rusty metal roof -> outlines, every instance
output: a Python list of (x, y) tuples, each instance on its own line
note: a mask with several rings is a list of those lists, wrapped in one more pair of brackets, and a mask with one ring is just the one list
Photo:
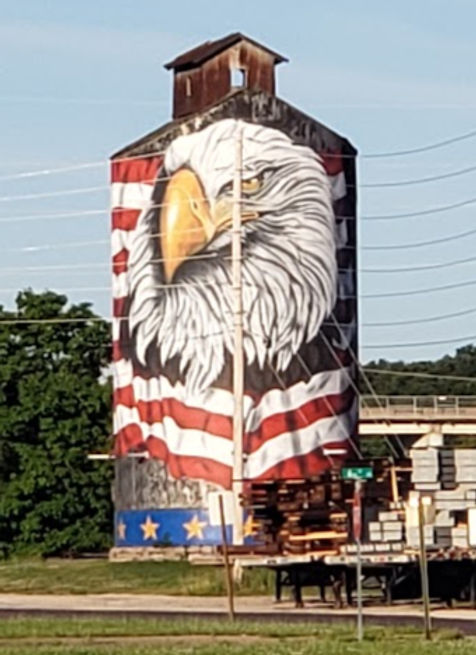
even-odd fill
[(274, 57), (275, 63), (287, 62), (288, 59), (263, 45), (240, 33), (236, 32), (215, 41), (208, 41), (180, 55), (164, 66), (167, 69), (181, 70), (195, 67), (218, 54), (224, 50), (234, 45), (240, 41), (246, 41), (270, 54)]

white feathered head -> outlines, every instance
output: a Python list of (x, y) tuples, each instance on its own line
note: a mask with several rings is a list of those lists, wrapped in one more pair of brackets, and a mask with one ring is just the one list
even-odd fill
[(223, 370), (227, 353), (233, 353), (231, 270), (230, 254), (232, 209), (232, 187), (237, 129), (243, 129), (242, 218), (244, 341), (246, 365), (256, 364), (261, 368), (268, 364), (283, 372), (301, 346), (314, 338), (335, 304), (337, 285), (335, 226), (329, 182), (321, 160), (310, 148), (296, 145), (283, 132), (263, 126), (224, 119), (198, 132), (178, 137), (167, 149), (150, 208), (143, 211), (131, 239), (129, 263), (130, 298), (129, 327), (136, 359), (146, 368), (153, 357), (163, 368), (172, 358), (178, 358), (180, 371), (189, 390), (201, 391), (211, 386)]

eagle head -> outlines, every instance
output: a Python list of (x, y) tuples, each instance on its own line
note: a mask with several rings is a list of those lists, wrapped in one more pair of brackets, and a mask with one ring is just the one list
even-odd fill
[(315, 337), (323, 321), (335, 305), (337, 286), (335, 224), (329, 182), (321, 159), (308, 147), (297, 145), (280, 130), (225, 118), (197, 132), (177, 137), (167, 149), (149, 207), (142, 212), (130, 241), (129, 272), (130, 289), (129, 328), (136, 358), (146, 368), (153, 359), (162, 367), (176, 357), (187, 389), (194, 392), (204, 391), (213, 384), (224, 368), (226, 355), (233, 352), (231, 261), (232, 192), (237, 131), (243, 129), (242, 202), (242, 268), (244, 339), (246, 365), (270, 366), (284, 372), (301, 346)]

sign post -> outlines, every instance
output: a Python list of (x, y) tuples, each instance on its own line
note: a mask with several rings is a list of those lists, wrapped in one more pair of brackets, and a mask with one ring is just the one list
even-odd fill
[(419, 531), (420, 563), (421, 585), (424, 614), (424, 621), (425, 637), (427, 640), (431, 640), (431, 627), (430, 604), (428, 569), (426, 548), (424, 531), (425, 521), (423, 498), (419, 495), (418, 502), (418, 525)]
[(362, 562), (361, 547), (362, 525), (362, 503), (361, 499), (362, 481), (356, 479), (354, 487), (353, 510), (353, 528), (354, 538), (356, 542), (357, 550), (356, 584), (357, 598), (357, 637), (358, 641), (362, 641), (363, 637), (363, 613), (362, 590)]
[(354, 491), (352, 512), (353, 534), (357, 549), (356, 583), (357, 599), (357, 637), (358, 641), (362, 641), (364, 632), (363, 629), (363, 610), (362, 587), (362, 555), (361, 550), (362, 528), (362, 488), (365, 480), (369, 480), (373, 478), (373, 469), (369, 466), (360, 466), (356, 467), (344, 467), (341, 471), (341, 478), (347, 480), (354, 480)]

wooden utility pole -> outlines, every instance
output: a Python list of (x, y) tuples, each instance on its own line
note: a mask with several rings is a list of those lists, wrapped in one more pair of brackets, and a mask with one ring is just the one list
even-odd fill
[(233, 183), (232, 228), (232, 282), (234, 338), (233, 375), (234, 409), (233, 418), (233, 491), (234, 502), (233, 523), (233, 545), (243, 545), (243, 511), (241, 503), (241, 497), (243, 490), (243, 411), (244, 377), (243, 330), (242, 273), (241, 269), (242, 265), (241, 229), (242, 225), (242, 162), (243, 140), (243, 124), (238, 123), (235, 146), (235, 161)]
[(226, 532), (226, 528), (224, 506), (222, 494), (219, 494), (218, 501), (219, 499), (219, 507), (222, 538), (222, 543), (225, 572), (225, 580), (227, 592), (229, 612), (229, 617), (230, 621), (234, 621), (235, 617), (234, 604), (234, 595), (233, 582), (229, 558), (227, 537)]

